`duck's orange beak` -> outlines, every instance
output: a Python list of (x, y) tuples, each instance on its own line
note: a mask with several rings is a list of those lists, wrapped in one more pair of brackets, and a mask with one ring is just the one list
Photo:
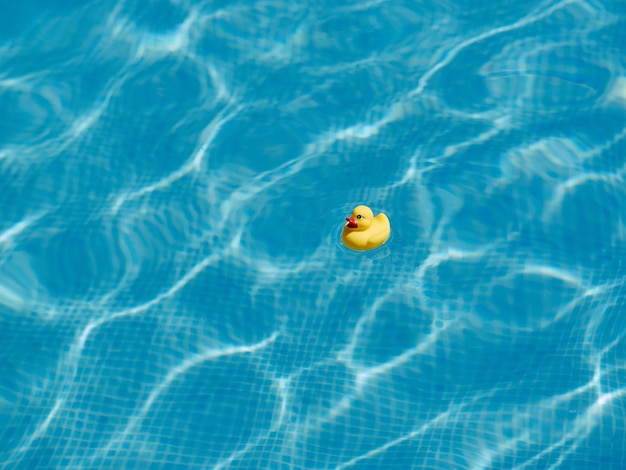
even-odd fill
[(353, 217), (348, 217), (350, 218), (346, 218), (347, 223), (348, 222), (347, 226), (351, 228), (357, 228), (358, 226), (357, 222), (356, 221)]

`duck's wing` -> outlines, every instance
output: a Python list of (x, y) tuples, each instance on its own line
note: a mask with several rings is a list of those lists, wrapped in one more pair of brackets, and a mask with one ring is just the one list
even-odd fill
[(390, 224), (388, 219), (386, 215), (381, 213), (374, 219), (377, 224), (379, 224), (375, 231), (369, 239), (369, 243), (374, 244), (374, 245), (383, 243), (388, 237), (390, 233)]

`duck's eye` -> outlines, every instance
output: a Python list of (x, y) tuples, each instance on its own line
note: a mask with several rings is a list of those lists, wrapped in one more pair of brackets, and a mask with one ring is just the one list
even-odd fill
[(361, 215), (357, 215), (357, 219), (361, 219), (363, 217)]

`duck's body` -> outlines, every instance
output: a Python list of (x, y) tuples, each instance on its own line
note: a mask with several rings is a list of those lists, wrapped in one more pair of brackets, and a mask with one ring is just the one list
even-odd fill
[(379, 247), (387, 241), (390, 235), (390, 223), (388, 217), (382, 213), (374, 217), (372, 210), (366, 206), (362, 205), (355, 208), (352, 213), (351, 217), (346, 218), (347, 222), (343, 229), (342, 238), (344, 245), (351, 249), (361, 251), (370, 250)]

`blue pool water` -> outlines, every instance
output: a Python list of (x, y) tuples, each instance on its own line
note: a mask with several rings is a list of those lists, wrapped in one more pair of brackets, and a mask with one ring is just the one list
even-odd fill
[[(184, 1), (0, 1), (0, 469), (469, 469), (626, 469), (626, 18), (621, 0), (471, 1)], [(382, 248), (366, 253), (351, 252), (340, 244), (341, 225), (358, 203), (390, 216), (393, 236)]]

